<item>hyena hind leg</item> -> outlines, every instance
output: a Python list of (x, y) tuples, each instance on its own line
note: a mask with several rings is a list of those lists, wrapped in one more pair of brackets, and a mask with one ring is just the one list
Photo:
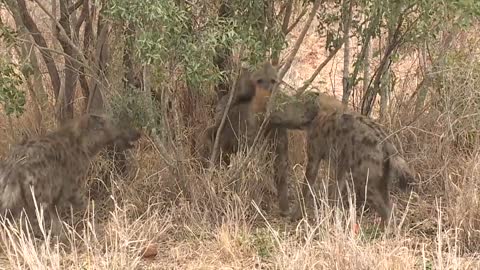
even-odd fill
[(62, 221), (60, 217), (57, 213), (56, 208), (53, 204), (48, 207), (48, 219), (45, 219), (50, 221), (51, 229), (52, 236), (54, 236), (58, 237), (59, 242), (64, 243), (68, 240), (67, 239), (62, 226)]

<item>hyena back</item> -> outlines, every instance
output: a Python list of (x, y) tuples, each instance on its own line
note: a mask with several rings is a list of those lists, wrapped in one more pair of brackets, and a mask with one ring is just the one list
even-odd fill
[[(415, 178), (415, 172), (408, 164), (405, 160), (392, 144), (394, 154), (390, 160), (393, 177), (398, 183), (399, 188), (405, 191), (411, 188), (411, 185)], [(359, 114), (352, 111), (345, 105), (337, 99), (329, 95), (323, 93), (319, 93), (317, 99), (317, 117), (324, 117), (329, 114), (336, 113), (346, 113), (359, 116)], [(299, 121), (298, 115), (307, 114), (309, 109), (305, 105), (297, 108), (299, 111), (294, 116), (288, 128), (305, 130), (312, 125), (312, 121)], [(373, 122), (372, 127), (380, 130), (377, 134), (382, 137), (383, 140), (388, 140), (388, 137), (378, 124), (374, 122), (370, 118), (365, 118), (369, 121)], [(314, 118), (306, 118), (311, 120)]]
[[(88, 169), (90, 161), (106, 146), (115, 145), (120, 151), (133, 147), (133, 143), (141, 137), (140, 132), (132, 128), (116, 128), (109, 119), (102, 116), (90, 115), (85, 115), (74, 120), (57, 130), (38, 137), (24, 139), (18, 144), (13, 146), (0, 167), (0, 210), (9, 217), (16, 218), (23, 209), (30, 219), (35, 219), (35, 210), (34, 199), (39, 207), (44, 209), (52, 222), (52, 230), (56, 235), (61, 234), (60, 220), (56, 214), (56, 209), (66, 205), (71, 205), (78, 210), (86, 204), (81, 190), (83, 185), (82, 180)], [(34, 198), (29, 189), (33, 188)]]

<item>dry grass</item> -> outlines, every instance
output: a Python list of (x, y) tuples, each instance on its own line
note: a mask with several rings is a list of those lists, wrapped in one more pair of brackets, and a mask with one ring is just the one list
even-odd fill
[[(113, 183), (97, 193), (95, 202), (75, 230), (66, 225), (70, 242), (66, 248), (57, 246), (52, 238), (45, 241), (34, 240), (27, 231), (14, 224), (2, 223), (3, 267), (13, 269), (420, 269), (477, 269), (480, 265), (478, 250), (479, 209), (478, 190), (478, 153), (453, 160), (451, 142), (436, 136), (421, 137), (428, 125), (422, 126), (423, 132), (417, 131), (423, 123), (419, 122), (416, 127), (408, 128), (417, 140), (407, 145), (410, 136), (399, 137), (422, 178), (410, 200), (408, 194), (395, 194), (397, 226), (389, 236), (377, 232), (372, 213), (364, 213), (352, 207), (343, 211), (322, 200), (323, 194), (317, 194), (316, 209), (308, 220), (296, 224), (278, 216), (270, 168), (266, 155), (258, 155), (247, 162), (239, 178), (232, 179), (237, 166), (202, 172), (192, 160), (182, 164), (192, 199), (186, 200), (180, 195), (175, 173), (158, 157), (157, 146), (147, 137), (132, 152), (137, 167), (133, 166), (131, 177), (127, 179), (111, 173), (111, 163), (101, 158), (95, 162), (89, 181), (90, 185), (102, 176)], [(302, 176), (303, 135), (296, 132), (290, 136), (292, 162), (291, 193), (295, 193), (295, 184)], [(141, 258), (142, 250), (153, 243), (157, 251), (155, 258)], [(245, 162), (243, 155), (237, 155), (231, 163), (240, 164)], [(415, 152), (417, 145), (425, 145), (426, 140), (436, 140), (436, 145), (432, 143)], [(435, 150), (440, 142), (443, 148)]]

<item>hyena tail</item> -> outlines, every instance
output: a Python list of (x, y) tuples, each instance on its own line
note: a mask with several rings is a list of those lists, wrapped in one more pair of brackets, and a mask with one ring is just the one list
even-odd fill
[(387, 155), (383, 163), (383, 181), (381, 182), (382, 188), (385, 191), (384, 194), (388, 194), (388, 192), (390, 189), (393, 172), (392, 169), (392, 160)]
[(216, 135), (217, 127), (215, 126), (209, 126), (211, 127), (207, 128), (201, 137), (201, 139), (199, 147), (199, 155), (202, 167), (204, 168), (208, 167), (208, 163), (215, 139)]
[(22, 196), (22, 192), (19, 183), (12, 182), (6, 183), (5, 182), (6, 179), (0, 179), (0, 189), (1, 187), (0, 196), (0, 214), (3, 215), (8, 211), (11, 211), (11, 214), (15, 214), (18, 209), (19, 204), (19, 200), (21, 200)]

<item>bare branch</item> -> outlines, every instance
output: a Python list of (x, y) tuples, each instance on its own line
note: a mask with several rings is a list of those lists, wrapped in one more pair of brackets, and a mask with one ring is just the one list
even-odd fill
[[(57, 100), (57, 104), (59, 104), (57, 113), (60, 121), (62, 122), (73, 117), (73, 98), (75, 94), (76, 87), (78, 79), (78, 73), (77, 71), (79, 67), (75, 62), (70, 60), (70, 58), (64, 57), (65, 65), (65, 81), (61, 90), (63, 95), (60, 95), (60, 100)], [(73, 49), (72, 43), (71, 19), (70, 14), (68, 11), (67, 6), (70, 1), (68, 0), (62, 0), (60, 3), (60, 16), (59, 23), (66, 35), (62, 38), (60, 33), (58, 39), (65, 53), (74, 59), (77, 59), (79, 53)], [(56, 33), (62, 32), (60, 31)]]
[[(290, 0), (284, 5), (285, 9), (285, 14), (283, 19), (282, 28), (282, 33), (284, 36), (285, 38), (290, 20), (292, 12), (293, 4), (293, 0)], [(278, 51), (276, 51), (272, 57), (272, 64), (276, 66), (278, 64), (280, 56), (280, 52)]]
[(292, 51), (285, 61), (285, 64), (279, 73), (279, 81), (283, 80), (283, 78), (291, 66), (296, 55), (301, 45), (302, 44), (306, 34), (311, 25), (314, 18), (323, 0), (315, 0), (313, 7), (309, 15), (308, 19), (297, 40), (294, 46)]
[[(58, 32), (58, 37), (59, 41), (68, 43), (69, 47), (70, 45), (74, 51), (78, 56), (83, 63), (87, 63), (87, 61), (84, 56), (81, 52), (80, 50), (73, 42), (69, 37), (66, 32), (66, 30), (58, 21), (56, 24)], [(53, 19), (54, 19), (54, 17), (45, 7), (39, 0), (34, 0), (43, 12), (44, 11), (46, 15)], [(19, 1), (25, 1), (23, 0), (16, 0)]]
[(342, 46), (344, 42), (341, 42), (328, 56), (317, 68), (313, 73), (309, 79), (305, 81), (303, 85), (298, 90), (297, 88), (296, 93), (295, 95), (299, 96), (300, 95), (308, 88), (318, 75), (321, 71), (331, 60), (335, 56)]
[[(28, 39), (17, 38), (16, 40), (17, 40), (26, 44), (29, 44), (33, 46), (39, 50), (44, 50), (51, 53), (57, 54), (63, 57), (67, 58), (71, 61), (77, 63), (80, 68), (78, 70), (81, 77), (88, 78), (93, 82), (100, 84), (103, 88), (107, 87), (106, 83), (99, 80), (98, 76), (95, 76), (96, 72), (89, 66), (75, 59), (61, 51), (49, 48), (41, 47), (34, 42)], [(86, 69), (90, 73), (84, 73)], [(86, 97), (88, 98), (88, 94)]]
[[(83, 9), (76, 27), (78, 32), (81, 26), (82, 17), (85, 22), (85, 26), (83, 31), (83, 49), (85, 56), (85, 58), (89, 59), (90, 50), (90, 46), (92, 38), (93, 29), (92, 28), (92, 17), (90, 13), (90, 9), (89, 0), (84, 0)], [(85, 76), (84, 71), (84, 66), (80, 66), (80, 75), (79, 79), (82, 90), (84, 97), (88, 99), (90, 94), (90, 88)], [(87, 104), (85, 104), (85, 112), (87, 109)], [(83, 14), (86, 16), (83, 18)]]
[(306, 13), (307, 13), (308, 9), (309, 8), (304, 8), (297, 18), (295, 20), (288, 28), (286, 32), (286, 34), (290, 33), (297, 25)]
[(82, 25), (89, 17), (89, 11), (90, 13), (89, 6), (89, 1), (87, 0), (81, 0), (79, 1), (83, 1), (83, 8), (74, 27), (76, 35), (79, 36), (80, 29)]
[(89, 98), (87, 106), (87, 112), (102, 112), (104, 108), (103, 99), (101, 91), (102, 87), (106, 82), (105, 75), (109, 54), (108, 42), (107, 41), (109, 28), (107, 22), (103, 18), (101, 10), (100, 12), (97, 25), (97, 42), (96, 40), (97, 47), (96, 47), (94, 59), (96, 59), (95, 66), (98, 71), (98, 75), (102, 83), (100, 84), (93, 80)]
[[(361, 113), (368, 116), (371, 112), (372, 106), (375, 101), (375, 98), (379, 88), (381, 79), (383, 74), (382, 71), (385, 70), (386, 65), (390, 63), (389, 58), (393, 53), (400, 45), (403, 41), (405, 36), (411, 31), (413, 27), (417, 22), (421, 16), (416, 17), (403, 33), (402, 33), (401, 29), (404, 24), (405, 17), (409, 14), (408, 10), (412, 8), (415, 5), (411, 5), (399, 17), (396, 28), (391, 39), (390, 38), (389, 43), (381, 60), (379, 65), (369, 83), (368, 91), (367, 91), (362, 99), (361, 109)], [(369, 87), (373, 84), (373, 87)]]
[(343, 93), (343, 101), (346, 105), (348, 101), (348, 96), (351, 90), (352, 84), (349, 78), (350, 74), (350, 39), (349, 35), (352, 21), (352, 16), (353, 0), (350, 0), (348, 3), (345, 1), (342, 6), (342, 16), (344, 39), (344, 50), (343, 73), (342, 79)]
[(18, 8), (23, 23), (30, 33), (33, 38), (39, 49), (48, 71), (51, 81), (55, 98), (58, 97), (61, 85), (60, 77), (58, 71), (57, 67), (51, 54), (48, 50), (42, 48), (48, 48), (47, 43), (45, 39), (39, 30), (29, 13), (26, 4), (24, 0), (17, 0)]
[[(220, 123), (216, 132), (216, 134), (212, 152), (209, 161), (210, 159), (210, 166), (216, 162), (216, 160), (214, 160), (216, 157), (219, 150), (219, 147), (220, 135), (224, 127), (228, 113), (233, 102), (238, 82), (238, 79), (234, 79), (231, 91), (230, 92), (229, 98), (226, 106)], [(241, 65), (238, 65), (236, 74), (239, 74), (240, 72)]]
[(287, 32), (290, 21), (291, 16), (292, 14), (293, 4), (293, 0), (289, 0), (288, 3), (286, 3), (285, 15), (283, 19), (282, 26), (282, 33), (285, 35)]
[(72, 5), (69, 6), (67, 11), (69, 15), (70, 14), (71, 14), (81, 6), (82, 6), (83, 3), (84, 5), (84, 0), (78, 0), (77, 2)]
[(56, 0), (52, 0), (51, 5), (51, 15), (52, 13), (51, 22), (51, 29), (52, 33), (56, 33), (57, 18), (57, 11), (58, 5), (57, 7), (58, 1)]

